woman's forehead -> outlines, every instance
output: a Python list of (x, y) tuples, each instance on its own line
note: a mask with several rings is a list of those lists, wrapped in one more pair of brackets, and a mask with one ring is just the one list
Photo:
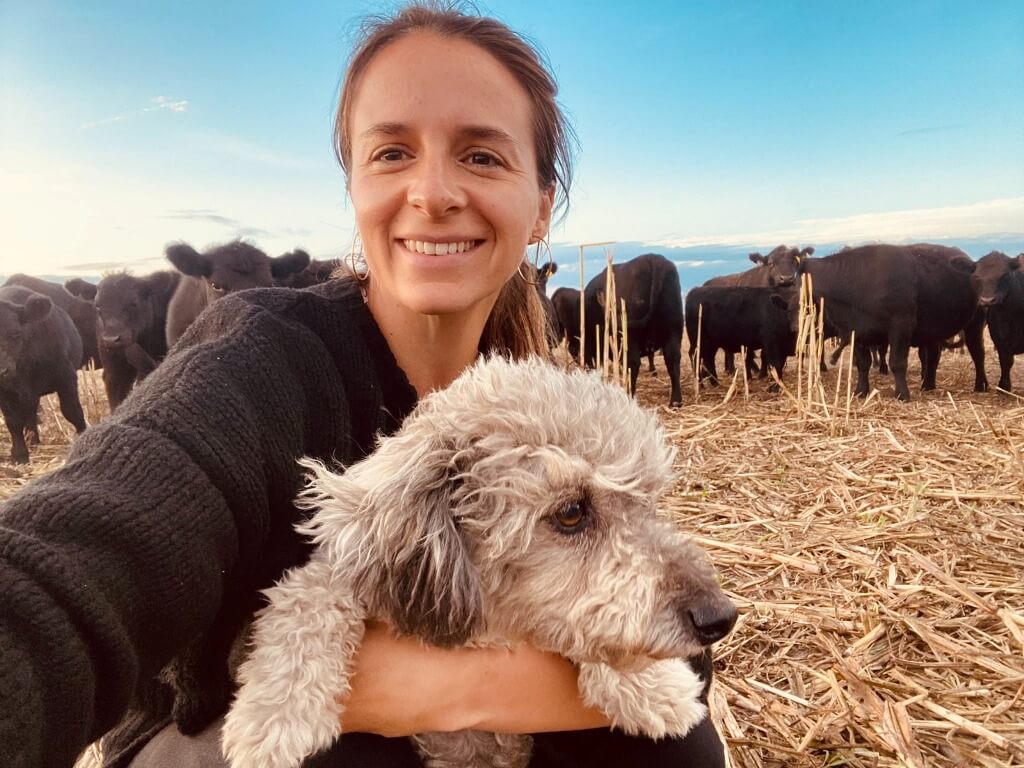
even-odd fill
[(437, 124), (451, 130), (484, 132), (492, 131), (495, 139), (504, 133), (512, 141), (530, 143), (532, 127), (532, 104), (524, 88), (501, 62), (481, 47), (456, 38), (443, 37), (431, 33), (417, 32), (403, 37), (378, 52), (367, 66), (354, 95), (351, 126), (353, 138), (357, 142), (374, 133), (417, 128), (423, 123)]

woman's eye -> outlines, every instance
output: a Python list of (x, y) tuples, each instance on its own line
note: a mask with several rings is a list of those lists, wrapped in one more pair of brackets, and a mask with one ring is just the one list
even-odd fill
[(373, 157), (374, 161), (393, 162), (397, 162), (403, 159), (403, 151), (396, 148), (389, 148), (378, 152)]
[(583, 529), (583, 524), (587, 521), (589, 511), (586, 502), (582, 500), (576, 500), (567, 504), (552, 515), (557, 527), (561, 532), (569, 533)]
[(492, 154), (483, 152), (474, 152), (469, 154), (467, 160), (471, 165), (485, 167), (497, 167), (501, 165), (500, 160)]

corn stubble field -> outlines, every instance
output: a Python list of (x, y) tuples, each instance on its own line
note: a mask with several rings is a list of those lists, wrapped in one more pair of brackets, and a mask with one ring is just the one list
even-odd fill
[[(973, 394), (973, 369), (967, 355), (946, 353), (938, 373), (938, 389), (902, 404), (893, 400), (891, 378), (871, 375), (878, 390), (865, 400), (846, 398), (847, 357), (810, 390), (791, 364), (785, 373), (783, 394), (768, 394), (765, 382), (736, 380), (695, 394), (691, 375), (684, 370), (684, 407), (667, 410), (668, 382), (660, 361), (657, 377), (643, 371), (638, 387), (641, 404), (656, 409), (678, 451), (678, 481), (662, 506), (687, 531), (696, 536), (715, 561), (723, 584), (742, 614), (733, 633), (716, 648), (717, 675), (711, 701), (713, 715), (727, 742), (731, 765), (746, 768), (853, 766), (982, 766), (987, 768), (1024, 766), (1024, 399), (1000, 393)], [(33, 477), (60, 466), (73, 433), (49, 397), (42, 407), (42, 445), (33, 449), (29, 468), (0, 464), (0, 496), (6, 497)], [(98, 372), (83, 373), (83, 403), (90, 424), (107, 414)], [(996, 378), (994, 349), (988, 348), (989, 377)], [(920, 381), (913, 354), (909, 381)], [(1024, 390), (1024, 377), (1017, 371), (1013, 387)]]

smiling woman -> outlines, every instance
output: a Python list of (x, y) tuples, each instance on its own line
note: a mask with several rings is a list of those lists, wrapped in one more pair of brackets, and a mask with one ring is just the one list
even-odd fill
[[(219, 766), (221, 721), (233, 692), (230, 649), (244, 646), (246, 623), (260, 604), (260, 592), (306, 558), (309, 546), (293, 528), (304, 517), (293, 501), (303, 481), (297, 459), (303, 455), (348, 466), (370, 454), (379, 436), (394, 433), (422, 395), (447, 386), (483, 352), (522, 357), (548, 354), (537, 289), (523, 277), (527, 249), (546, 238), (553, 213), (565, 205), (571, 174), (571, 132), (556, 102), (556, 84), (534, 48), (499, 21), (436, 6), (411, 5), (391, 17), (371, 20), (350, 62), (340, 99), (335, 136), (364, 247), (366, 273), (306, 290), (264, 288), (231, 293), (213, 303), (189, 328), (166, 359), (108, 420), (85, 431), (62, 469), (30, 484), (0, 509), (0, 681), (0, 753), (15, 766), (67, 766), (88, 742), (103, 735), (104, 766)], [(574, 665), (521, 643), (508, 651), (432, 648), (371, 623), (360, 647), (336, 746), (306, 765), (418, 765), (408, 740), (383, 737), (472, 728), (511, 733), (536, 733), (533, 766), (626, 765), (722, 766), (722, 745), (707, 716), (685, 738), (651, 740), (608, 730), (606, 716), (582, 704)], [(693, 661), (706, 684), (711, 682), (708, 656)]]

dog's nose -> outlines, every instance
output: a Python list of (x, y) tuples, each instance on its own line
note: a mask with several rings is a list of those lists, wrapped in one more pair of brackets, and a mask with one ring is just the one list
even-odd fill
[(737, 620), (737, 611), (734, 605), (722, 595), (708, 595), (700, 598), (688, 608), (688, 614), (699, 640), (705, 645), (709, 645), (723, 638), (731, 631)]

